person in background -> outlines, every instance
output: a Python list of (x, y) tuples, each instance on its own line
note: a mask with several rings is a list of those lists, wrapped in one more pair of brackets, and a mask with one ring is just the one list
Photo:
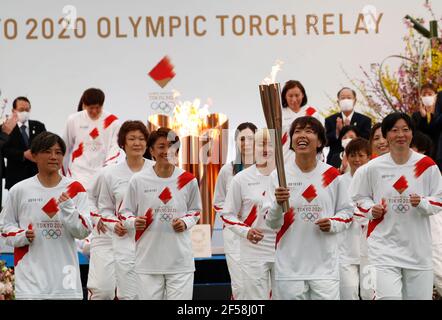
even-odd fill
[[(367, 224), (367, 220), (364, 216), (357, 212), (357, 208), (353, 204), (354, 217), (352, 222), (348, 229), (344, 230), (340, 235), (339, 253), (340, 271), (340, 296), (341, 300), (359, 300), (359, 292), (361, 292), (361, 297), (365, 295), (364, 291), (366, 291), (364, 280), (364, 274), (367, 264), (367, 255), (364, 249), (366, 246), (365, 241)], [(352, 178), (357, 170), (368, 162), (371, 156), (369, 144), (368, 140), (359, 137), (351, 140), (345, 148), (345, 152), (350, 170), (339, 177), (346, 190), (350, 191), (349, 189)]]
[(266, 225), (266, 216), (272, 204), (270, 193), (271, 176), (270, 175), (274, 168), (274, 151), (269, 130), (260, 128), (255, 135), (255, 156), (256, 164), (238, 173), (232, 180), (225, 202), (222, 215), (226, 228), (230, 229), (240, 237), (240, 261), (243, 289), (241, 300), (268, 300), (271, 296), (271, 290), (274, 280), (275, 240), (277, 233)]
[[(235, 132), (235, 140), (236, 148), (235, 160), (224, 165), (221, 169), (217, 178), (214, 194), (214, 208), (218, 216), (221, 215), (232, 179), (238, 173), (254, 164), (254, 136), (257, 128), (253, 123), (245, 122), (239, 125)], [(223, 226), (223, 233), (224, 251), (231, 281), (232, 300), (238, 299), (242, 296), (243, 290), (240, 262), (240, 238), (231, 230)]]
[[(308, 100), (305, 88), (300, 81), (294, 80), (290, 80), (285, 83), (281, 93), (282, 115), (282, 139), (284, 159), (288, 161), (294, 159), (289, 159), (294, 156), (294, 152), (290, 147), (290, 140), (289, 133), (290, 127), (294, 120), (300, 117), (307, 116), (312, 116), (319, 120), (323, 126), (324, 124), (324, 119), (317, 109), (315, 107), (307, 105)], [(322, 157), (322, 154), (317, 156)]]
[(341, 132), (344, 126), (348, 126), (351, 125), (356, 127), (359, 133), (359, 136), (368, 139), (369, 137), (371, 126), (371, 119), (363, 114), (353, 111), (357, 100), (356, 93), (352, 88), (344, 87), (338, 91), (337, 95), (340, 112), (333, 114), (325, 119), (325, 125), (327, 140), (327, 145), (330, 149), (327, 158), (327, 163), (337, 168), (340, 168), (335, 159), (340, 159), (336, 155), (341, 153), (344, 149), (341, 144), (340, 136), (342, 137)]
[[(430, 217), (430, 221), (432, 240), (432, 252), (433, 262), (434, 280), (434, 284), (437, 294), (442, 297), (442, 214), (438, 214)], [(430, 138), (421, 132), (417, 131), (413, 138), (411, 145), (411, 149), (421, 154), (427, 155), (431, 154), (432, 148), (432, 142)]]
[(80, 100), (83, 106), (83, 110), (70, 115), (67, 121), (63, 136), (67, 149), (63, 167), (65, 175), (77, 179), (84, 184), (87, 190), (90, 190), (95, 181), (97, 171), (104, 166), (112, 163), (116, 163), (120, 154), (120, 150), (117, 141), (117, 136), (120, 125), (116, 116), (102, 109), (106, 97), (101, 89), (89, 88), (84, 92)]
[(345, 148), (352, 139), (356, 138), (361, 136), (357, 127), (350, 125), (344, 126), (340, 132), (339, 139), (341, 144), (341, 148), (339, 153), (334, 153), (332, 157), (330, 158), (328, 163), (336, 168), (339, 168), (340, 172), (347, 172), (348, 164), (345, 153)]
[(117, 162), (120, 155), (120, 149), (117, 142), (117, 137), (120, 125), (116, 116), (102, 109), (105, 100), (105, 96), (102, 90), (94, 88), (85, 90), (80, 100), (83, 110), (70, 115), (67, 121), (63, 136), (63, 138), (66, 143), (66, 154), (64, 160), (63, 172), (67, 177), (71, 177), (82, 183), (88, 192), (90, 200), (90, 210), (93, 223), (94, 229), (89, 239), (91, 248), (96, 245), (105, 243), (109, 246), (112, 246), (112, 238), (107, 234), (98, 214), (96, 206), (99, 191), (92, 188), (99, 185), (95, 183), (100, 169), (105, 166)]
[(0, 208), (2, 205), (2, 200), (3, 180), (4, 176), (5, 166), (2, 150), (3, 147), (9, 139), (9, 136), (15, 127), (17, 123), (17, 114), (12, 112), (12, 116), (7, 118), (3, 123), (1, 126), (0, 131), (0, 186)]
[(433, 145), (431, 138), (427, 135), (419, 131), (417, 131), (413, 134), (413, 138), (411, 144), (411, 149), (417, 152), (431, 157), (432, 151), (434, 150)]
[(431, 139), (433, 147), (429, 155), (432, 159), (436, 161), (438, 151), (439, 141), (440, 135), (442, 131), (442, 115), (440, 114), (436, 115), (436, 111), (435, 107), (436, 103), (436, 91), (434, 87), (430, 84), (425, 84), (421, 87), (420, 96), (420, 101), (419, 110), (412, 114), (412, 118), (415, 124), (417, 133), (418, 131), (426, 135)]
[(375, 158), (389, 152), (389, 148), (388, 143), (384, 136), (382, 134), (381, 127), (381, 123), (376, 123), (372, 128), (370, 134), (369, 141), (371, 149), (372, 158)]
[(9, 137), (8, 141), (3, 146), (2, 152), (6, 160), (5, 188), (9, 190), (16, 183), (31, 177), (37, 174), (37, 167), (30, 151), (30, 146), (34, 138), (39, 134), (46, 131), (45, 124), (35, 120), (30, 120), (31, 104), (28, 98), (24, 97), (17, 97), (13, 102), (12, 114), (16, 114), (17, 122)]

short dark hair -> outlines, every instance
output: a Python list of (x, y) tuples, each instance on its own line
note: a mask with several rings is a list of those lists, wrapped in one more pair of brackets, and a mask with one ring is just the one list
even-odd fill
[(375, 133), (380, 127), (381, 129), (382, 124), (379, 122), (377, 123), (375, 123), (372, 127), (370, 132), (369, 141), (370, 145), (371, 145), (374, 138)]
[(427, 84), (423, 84), (420, 89), (420, 93), (421, 92), (425, 89), (427, 89), (431, 90), (435, 93), (437, 93), (437, 91), (434, 85), (430, 83), (425, 83)]
[(402, 119), (404, 120), (411, 131), (414, 132), (415, 128), (414, 123), (410, 117), (410, 116), (405, 113), (401, 112), (393, 112), (388, 115), (383, 119), (381, 127), (382, 133), (385, 139), (386, 138), (387, 133), (393, 128), (397, 121), (401, 120)]
[[(94, 105), (99, 104), (97, 105), (103, 106), (105, 100), (105, 96), (104, 92), (100, 89), (94, 88), (90, 88), (84, 91), (79, 103), (79, 109), (81, 104), (82, 106), (83, 104), (87, 106)], [(77, 110), (80, 111), (82, 110)]]
[(351, 140), (348, 144), (345, 149), (345, 154), (348, 155), (356, 154), (358, 152), (366, 152), (369, 158), (371, 155), (371, 149), (369, 141), (363, 138), (359, 137), (356, 138)]
[(179, 151), (180, 145), (180, 141), (179, 137), (174, 131), (169, 128), (164, 127), (160, 127), (159, 129), (152, 132), (149, 136), (147, 141), (147, 145), (148, 149), (153, 147), (156, 142), (159, 138), (163, 137), (167, 139), (167, 141), (172, 142), (173, 145), (177, 147), (177, 151)]
[(431, 138), (427, 135), (419, 131), (417, 131), (413, 134), (413, 138), (411, 143), (411, 147), (415, 147), (419, 152), (429, 156), (432, 154), (433, 148), (433, 144)]
[(31, 144), (30, 149), (32, 154), (37, 154), (41, 152), (45, 151), (49, 149), (58, 143), (62, 151), (63, 155), (65, 155), (66, 151), (66, 145), (62, 138), (56, 134), (49, 132), (45, 131), (37, 135), (33, 140)]
[(306, 93), (305, 89), (301, 82), (296, 80), (290, 80), (285, 83), (281, 95), (282, 107), (284, 108), (288, 107), (288, 104), (286, 98), (287, 91), (291, 89), (296, 87), (300, 89), (303, 95), (303, 98), (301, 103), (301, 107), (307, 104), (308, 99)]
[(339, 98), (340, 93), (344, 90), (349, 89), (347, 90), (351, 90), (351, 92), (352, 92), (355, 99), (357, 98), (356, 93), (356, 91), (348, 87), (344, 87), (340, 89), (337, 94), (337, 98)]
[(124, 150), (124, 147), (126, 143), (126, 137), (128, 133), (128, 132), (133, 131), (140, 130), (143, 135), (147, 143), (147, 141), (149, 137), (149, 134), (147, 128), (142, 122), (137, 120), (135, 121), (128, 120), (123, 123), (120, 128), (118, 134), (118, 144), (120, 148)]
[(352, 125), (347, 125), (343, 127), (342, 128), (339, 135), (338, 140), (342, 140), (345, 134), (349, 132), (350, 131), (352, 131), (357, 135), (355, 136), (360, 137), (359, 129), (356, 126)]
[(236, 150), (235, 159), (233, 162), (233, 175), (235, 175), (244, 169), (244, 165), (242, 162), (242, 157), (240, 147), (236, 144), (236, 140), (238, 136), (242, 131), (246, 129), (250, 129), (253, 133), (256, 133), (257, 129), (256, 125), (250, 122), (246, 122), (239, 124), (238, 127), (237, 126), (234, 137), (235, 139), (235, 148)]
[(28, 98), (24, 96), (20, 96), (16, 98), (15, 98), (12, 105), (15, 110), (17, 106), (17, 102), (20, 101), (24, 101), (28, 103), (31, 108), (31, 104)]
[(291, 125), (289, 133), (290, 135), (290, 147), (293, 151), (294, 150), (292, 144), (293, 134), (296, 128), (304, 129), (305, 127), (310, 126), (313, 131), (317, 134), (318, 138), (321, 143), (321, 146), (317, 148), (317, 153), (320, 153), (325, 146), (327, 142), (326, 135), (324, 127), (321, 123), (320, 121), (313, 117), (309, 116), (304, 116), (296, 119), (295, 119)]

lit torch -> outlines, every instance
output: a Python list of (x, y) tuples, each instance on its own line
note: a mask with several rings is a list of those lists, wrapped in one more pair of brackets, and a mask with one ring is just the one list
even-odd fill
[[(268, 128), (273, 130), (275, 134), (275, 142), (274, 146), (275, 154), (275, 163), (278, 176), (279, 186), (286, 188), (287, 186), (284, 165), (284, 161), (282, 149), (282, 113), (280, 95), (280, 87), (279, 83), (275, 83), (276, 74), (281, 68), (282, 61), (277, 61), (276, 65), (272, 67), (271, 76), (264, 79), (263, 84), (259, 85), (259, 89), (260, 93), (263, 110), (267, 125)], [(285, 201), (282, 205), (284, 212), (289, 211), (289, 202)]]

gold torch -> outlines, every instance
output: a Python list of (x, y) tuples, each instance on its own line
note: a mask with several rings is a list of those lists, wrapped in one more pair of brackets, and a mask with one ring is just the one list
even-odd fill
[[(282, 147), (282, 115), (280, 95), (280, 87), (279, 83), (271, 83), (269, 84), (263, 84), (259, 86), (260, 95), (264, 114), (268, 128), (275, 133), (275, 142), (274, 146), (276, 167), (278, 176), (279, 186), (287, 188)], [(289, 202), (285, 201), (282, 206), (285, 213), (289, 210)]]
[(200, 136), (201, 147), (200, 152), (200, 162), (202, 169), (202, 176), (200, 182), (200, 187), (203, 210), (203, 214), (200, 221), (204, 224), (210, 224), (213, 232), (213, 227), (215, 219), (215, 211), (213, 208), (213, 199), (217, 177), (222, 166), (226, 162), (228, 142), (228, 118), (224, 114), (216, 113), (212, 113), (205, 118), (204, 125), (204, 129)]

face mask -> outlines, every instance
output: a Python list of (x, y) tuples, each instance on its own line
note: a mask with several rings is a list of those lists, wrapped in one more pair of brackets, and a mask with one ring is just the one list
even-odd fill
[(348, 144), (352, 139), (350, 138), (345, 138), (347, 139), (342, 139), (341, 142), (341, 144), (344, 150), (345, 150), (345, 149)]
[(24, 111), (22, 112), (17, 112), (17, 118), (18, 122), (24, 123), (25, 122), (29, 120), (29, 118), (30, 112)]
[(435, 101), (435, 95), (431, 96), (426, 96), (422, 97), (422, 101), (424, 105), (424, 106), (429, 107), (433, 105)]
[(353, 110), (354, 100), (350, 99), (344, 99), (339, 101), (339, 104), (342, 112), (350, 111)]

